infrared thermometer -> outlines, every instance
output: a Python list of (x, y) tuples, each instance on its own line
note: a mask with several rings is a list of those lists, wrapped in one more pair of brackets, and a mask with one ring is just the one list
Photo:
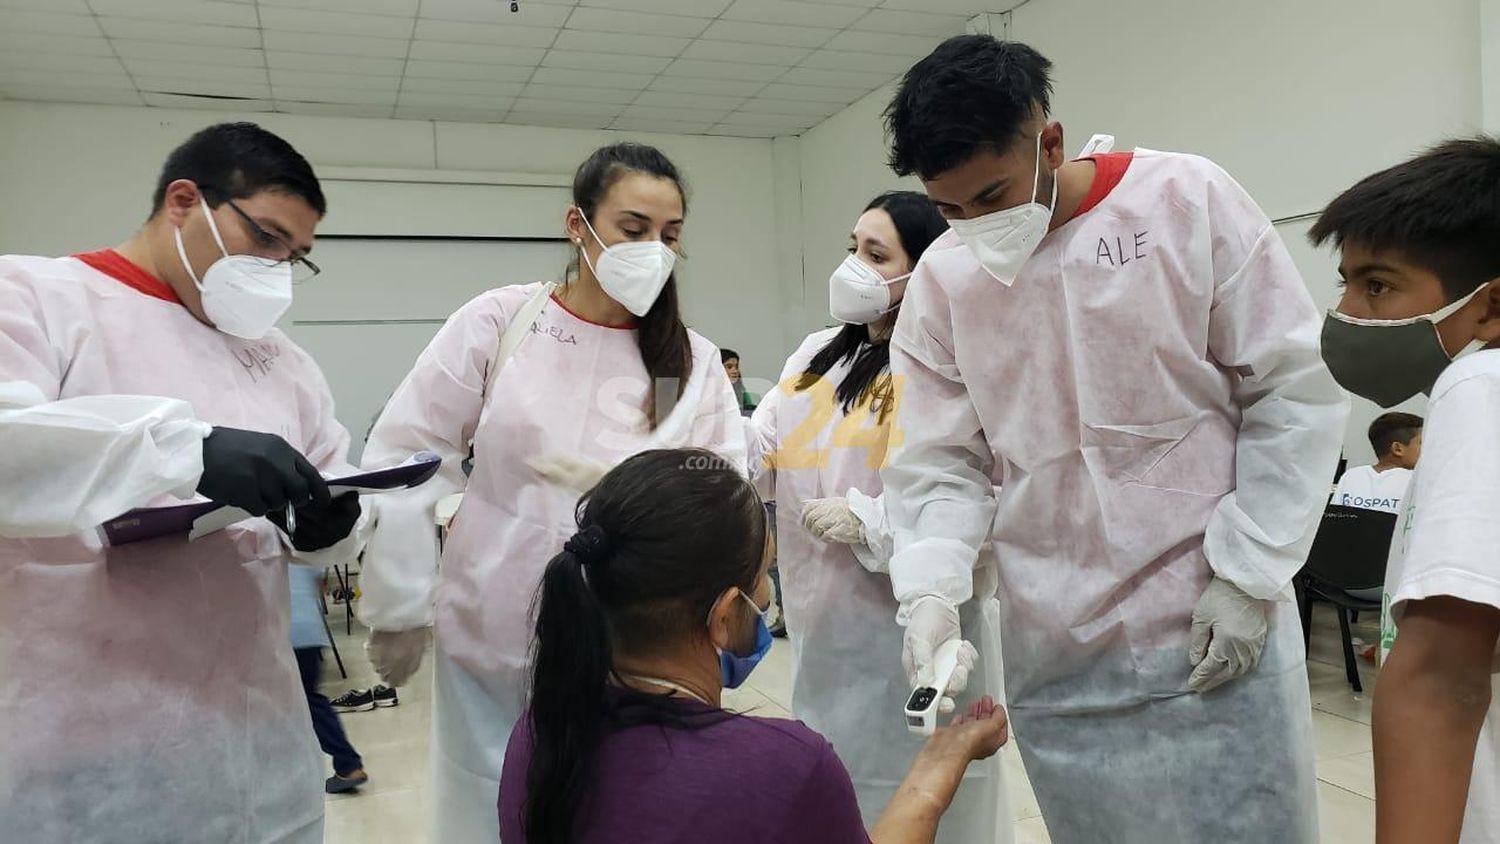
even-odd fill
[(905, 705), (905, 717), (910, 733), (929, 737), (935, 731), (942, 699), (947, 693), (952, 676), (958, 665), (958, 659), (964, 644), (961, 639), (953, 639), (940, 646), (934, 656), (933, 685), (915, 687)]

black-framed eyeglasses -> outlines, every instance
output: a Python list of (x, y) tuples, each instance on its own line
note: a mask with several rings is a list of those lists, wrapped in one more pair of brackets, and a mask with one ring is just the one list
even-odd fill
[[(282, 238), (266, 229), (258, 223), (232, 200), (226, 197), (224, 201), (245, 223), (250, 229), (253, 239), (260, 247), (276, 251), (274, 256), (253, 255), (274, 264), (291, 263), (294, 283), (306, 281), (321, 273), (320, 267), (304, 255), (298, 254), (296, 250)], [(200, 187), (200, 192), (208, 193), (212, 190)]]

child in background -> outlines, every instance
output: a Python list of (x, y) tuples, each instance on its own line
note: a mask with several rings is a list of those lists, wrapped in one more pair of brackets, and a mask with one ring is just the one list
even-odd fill
[(1369, 429), (1369, 439), (1378, 459), (1374, 465), (1351, 468), (1342, 476), (1333, 500), (1336, 505), (1394, 513), (1399, 513), (1413, 472), (1420, 456), (1424, 423), (1421, 417), (1406, 413), (1387, 413), (1374, 420)]
[(1341, 249), (1342, 301), (1325, 323), (1322, 352), (1333, 374), (1345, 388), (1389, 408), (1422, 392), (1431, 395), (1422, 457), (1399, 519), (1386, 580), (1382, 648), (1390, 648), (1375, 696), (1373, 718), (1379, 843), (1500, 842), (1500, 697), (1495, 694), (1496, 643), (1500, 638), (1500, 282), (1500, 142), (1488, 137), (1445, 142), (1414, 159), (1366, 178), (1331, 202), (1309, 234), (1315, 245), (1331, 239)]

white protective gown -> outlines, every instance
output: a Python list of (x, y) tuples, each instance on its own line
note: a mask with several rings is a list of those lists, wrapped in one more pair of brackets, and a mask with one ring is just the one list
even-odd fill
[[(1225, 172), (1199, 157), (1138, 150), (1123, 179), (1099, 205), (1047, 235), (1011, 287), (994, 280), (951, 232), (929, 247), (912, 280), (893, 341), (893, 371), (907, 380), (899, 411), (905, 443), (883, 476), (896, 545), (890, 576), (904, 605), (927, 593), (959, 601), (969, 597), (969, 570), (981, 548), (992, 542), (998, 557), (1007, 697), (1020, 751), (1053, 840), (1062, 844), (1252, 841), (1312, 842), (1317, 836), (1310, 706), (1298, 620), (1288, 585), (1309, 549), (1344, 432), (1347, 404), (1319, 357), (1320, 317), (1292, 261), (1265, 215)], [(1190, 614), (1214, 573), (1262, 599), (1274, 599), (1270, 638), (1258, 669), (1206, 695), (1186, 691)]]
[[(900, 444), (893, 412), (881, 422), (877, 406), (863, 405), (847, 415), (834, 392), (849, 372), (849, 361), (838, 362), (816, 386), (800, 392), (795, 386), (815, 355), (839, 332), (836, 327), (811, 334), (787, 362), (779, 386), (762, 400), (750, 422), (750, 467), (762, 494), (777, 501), (778, 557), (787, 630), (793, 650), (793, 715), (829, 740), (850, 773), (867, 827), (877, 822), (924, 742), (908, 731), (901, 711), (911, 689), (900, 659), (903, 630), (896, 622), (897, 605), (887, 575), (868, 570), (855, 556), (868, 550), (816, 539), (802, 526), (800, 516), (804, 501), (862, 492), (867, 533), (880, 531), (880, 472), (889, 446)], [(944, 844), (1003, 844), (1012, 840), (1013, 818), (998, 756), (972, 765), (954, 803), (943, 816), (938, 840)], [(982, 600), (974, 600), (962, 609), (967, 629), (983, 631), (975, 638), (983, 658), (970, 683), (971, 692), (1002, 697), (994, 611), (984, 617)], [(994, 572), (985, 570), (975, 595), (994, 594)], [(882, 568), (890, 561), (876, 550), (870, 564)], [(870, 546), (884, 545), (877, 535)]]
[[(591, 324), (549, 299), (528, 336), (502, 368), (485, 400), (483, 385), (503, 330), (540, 286), (533, 284), (495, 289), (472, 300), (447, 321), (390, 400), (367, 444), (365, 461), (373, 466), (422, 448), (445, 458), (443, 474), (417, 490), (382, 497), (364, 559), (362, 617), (375, 630), (402, 630), (430, 624), (436, 619), (433, 773), (434, 779), (434, 841), (463, 844), (498, 841), (498, 784), (508, 737), (524, 706), (532, 626), (528, 612), (546, 564), (576, 530), (574, 512), (578, 494), (541, 479), (526, 461), (565, 453), (611, 465), (648, 448), (696, 446), (711, 449), (744, 471), (744, 424), (715, 346), (691, 331), (694, 365), (681, 406), (652, 433), (645, 411), (651, 385), (639, 352), (635, 330)], [(474, 440), (474, 468), (439, 562), (433, 522), (434, 507), (442, 497), (465, 488), (459, 465)]]
[(197, 321), (182, 305), (135, 290), (78, 259), (0, 257), (0, 418), (0, 536), (0, 583), (0, 841), (15, 844), (155, 841), (313, 844), (322, 840), (322, 765), (288, 638), (287, 544), (267, 520), (252, 519), (192, 542), (168, 538), (105, 549), (94, 526), (132, 507), (181, 502), (171, 494), (191, 495), (202, 471), (201, 442), (212, 424), (279, 434), (324, 471), (346, 470), (347, 433), (334, 419), (331, 393), (314, 361), (278, 331), (256, 342), (229, 337)]

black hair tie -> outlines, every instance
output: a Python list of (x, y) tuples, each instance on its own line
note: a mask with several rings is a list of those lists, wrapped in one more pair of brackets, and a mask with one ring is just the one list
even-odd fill
[(564, 550), (578, 558), (581, 563), (586, 566), (600, 563), (609, 556), (611, 550), (607, 535), (601, 527), (592, 525), (575, 533), (564, 545)]

